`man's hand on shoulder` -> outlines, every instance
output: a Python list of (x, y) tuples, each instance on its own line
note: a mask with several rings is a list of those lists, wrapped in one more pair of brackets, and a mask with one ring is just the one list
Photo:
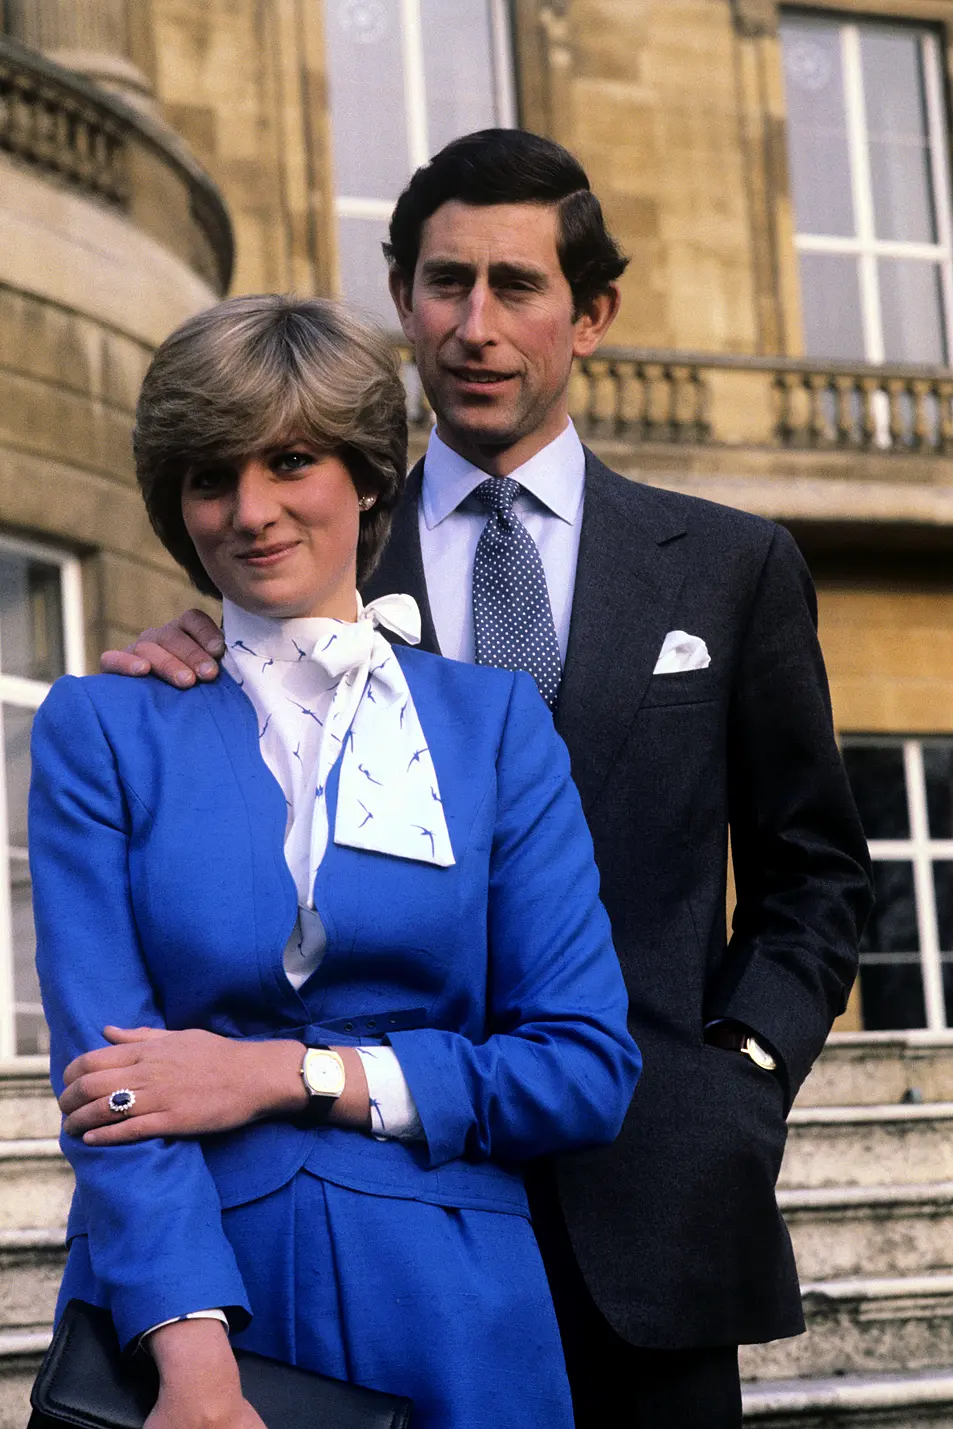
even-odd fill
[(123, 650), (109, 650), (103, 653), (100, 663), (102, 672), (127, 676), (142, 676), (152, 673), (166, 682), (180, 688), (189, 688), (198, 680), (207, 682), (215, 679), (219, 671), (218, 662), (224, 653), (225, 648), (221, 630), (208, 615), (197, 609), (191, 609), (162, 627), (144, 631), (137, 640)]

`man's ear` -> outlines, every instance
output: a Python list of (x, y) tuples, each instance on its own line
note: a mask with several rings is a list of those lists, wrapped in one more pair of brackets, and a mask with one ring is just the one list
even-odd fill
[(397, 312), (401, 327), (406, 338), (413, 343), (415, 338), (414, 317), (412, 303), (412, 280), (409, 284), (402, 271), (391, 265), (388, 276), (388, 287)]
[(617, 284), (612, 283), (607, 290), (595, 295), (579, 312), (574, 325), (573, 356), (578, 357), (588, 357), (597, 349), (617, 315), (621, 302), (621, 295)]

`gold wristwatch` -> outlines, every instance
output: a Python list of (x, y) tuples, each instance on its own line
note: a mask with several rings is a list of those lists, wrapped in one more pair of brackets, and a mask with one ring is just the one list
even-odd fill
[(343, 1060), (337, 1052), (326, 1046), (311, 1046), (306, 1048), (300, 1071), (304, 1085), (311, 1099), (311, 1107), (314, 1112), (327, 1114), (345, 1089), (346, 1072)]

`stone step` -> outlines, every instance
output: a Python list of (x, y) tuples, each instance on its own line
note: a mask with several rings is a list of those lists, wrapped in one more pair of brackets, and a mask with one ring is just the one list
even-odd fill
[(765, 1429), (949, 1429), (953, 1421), (953, 1371), (938, 1370), (909, 1374), (883, 1374), (792, 1380), (744, 1386), (745, 1426), (761, 1426)]
[(779, 1181), (780, 1187), (879, 1186), (953, 1180), (953, 1101), (920, 1105), (888, 1104), (865, 1106), (796, 1107), (790, 1113), (788, 1143)]
[(0, 1060), (0, 1140), (57, 1137), (60, 1129), (60, 1114), (49, 1081), (47, 1059), (39, 1057), (24, 1057), (10, 1060)]
[(59, 1284), (66, 1258), (65, 1227), (8, 1230), (0, 1231), (0, 1329), (35, 1329), (46, 1326), (52, 1321)]
[(927, 1184), (781, 1189), (777, 1198), (790, 1231), (802, 1280), (841, 1279), (859, 1275), (889, 1277), (953, 1269), (953, 1180)]
[(72, 1194), (73, 1180), (71, 1170), (54, 1139), (36, 1138), (31, 1139), (0, 1141), (0, 1230), (18, 1230), (24, 1228), (42, 1228), (65, 1223)]
[(30, 1413), (29, 1396), (33, 1381), (51, 1337), (49, 1328), (31, 1331), (0, 1331), (0, 1429), (24, 1429)]
[(799, 1107), (898, 1103), (911, 1094), (929, 1102), (953, 1101), (953, 1031), (941, 1032), (912, 1031), (906, 1032), (856, 1033), (833, 1034), (800, 1091), (795, 1104)]
[(828, 1376), (931, 1369), (953, 1366), (953, 1274), (882, 1278), (862, 1277), (801, 1283), (807, 1330), (804, 1335), (757, 1346), (745, 1346), (742, 1352), (743, 1377), (752, 1380), (785, 1380), (805, 1376)]

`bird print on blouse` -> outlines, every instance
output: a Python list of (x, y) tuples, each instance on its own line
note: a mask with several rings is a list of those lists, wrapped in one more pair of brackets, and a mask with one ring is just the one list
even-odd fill
[(340, 772), (333, 838), (336, 843), (447, 867), (455, 862), (442, 805), (433, 798), (440, 787), (423, 730), (401, 665), (378, 627), (388, 628), (410, 644), (420, 643), (420, 615), (411, 596), (386, 596), (365, 607), (356, 594), (358, 618), (352, 623), (323, 618), (276, 620), (251, 614), (227, 601), (223, 603), (223, 625), (227, 649), (223, 665), (253, 703), (257, 715), (262, 756), (281, 787), (289, 806), (284, 851), (298, 892), (299, 918), (285, 951), (285, 969), (296, 986), (317, 966), (325, 946), (324, 930), (314, 907), (314, 882), (328, 845), (329, 825), (325, 794), (330, 774), (340, 759)]
[(490, 514), (475, 551), (472, 586), (475, 663), (531, 673), (549, 709), (555, 708), (562, 672), (559, 646), (542, 560), (535, 543), (512, 507), (522, 488), (513, 478), (490, 477), (474, 489), (474, 495)]

